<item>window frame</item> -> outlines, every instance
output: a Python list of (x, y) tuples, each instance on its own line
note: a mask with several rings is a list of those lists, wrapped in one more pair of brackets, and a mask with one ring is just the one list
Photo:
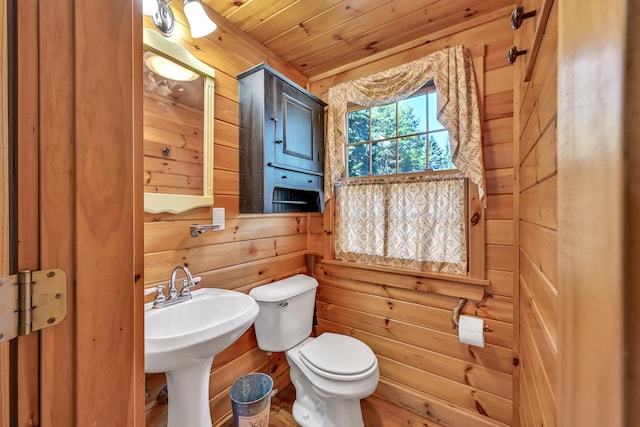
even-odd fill
[[(481, 281), (485, 281), (485, 265), (484, 212), (477, 185), (466, 179), (467, 184), (465, 188), (465, 213), (467, 248), (467, 275), (458, 275), (436, 272), (419, 271), (379, 265), (367, 266), (368, 269), (373, 268), (380, 271), (385, 271), (429, 278), (439, 278), (476, 285)], [(443, 170), (429, 170), (417, 172), (411, 172), (380, 175), (354, 176), (348, 177), (348, 148), (351, 144), (346, 143), (344, 147), (345, 165), (345, 174), (337, 181), (356, 180), (380, 180), (388, 177), (416, 175), (420, 176), (451, 175), (458, 173), (459, 169)], [(332, 232), (328, 243), (330, 249), (328, 259), (330, 263), (344, 264), (358, 268), (365, 266), (351, 261), (335, 260), (335, 244)], [(331, 200), (330, 206), (327, 210), (330, 218), (330, 230), (335, 230), (335, 201)], [(431, 80), (411, 96), (415, 96), (423, 93), (427, 94), (437, 89)], [(347, 113), (370, 107), (353, 104), (347, 108)], [(426, 136), (430, 133), (427, 128)], [(428, 154), (426, 160), (428, 166)], [(348, 116), (346, 122), (348, 127)], [(396, 154), (398, 149), (396, 143)], [(397, 134), (394, 138), (398, 138)]]
[[(432, 131), (427, 127), (426, 131), (401, 136), (397, 134), (393, 137), (376, 140), (361, 141), (353, 144), (347, 143), (344, 147), (345, 169), (345, 174), (339, 181), (352, 180), (379, 179), (380, 178), (396, 176), (408, 176), (415, 175), (422, 176), (458, 173), (459, 169), (437, 170), (428, 170), (429, 158), (428, 153), (429, 135), (442, 132), (448, 132), (446, 128)], [(349, 148), (358, 145), (369, 145), (369, 171), (372, 171), (372, 164), (373, 160), (372, 149), (373, 144), (384, 141), (396, 140), (417, 135), (426, 135), (426, 165), (427, 169), (425, 171), (409, 172), (398, 172), (399, 158), (399, 145), (396, 141), (395, 147), (396, 159), (396, 173), (375, 175), (371, 173), (365, 176), (348, 176), (349, 162)], [(428, 94), (437, 91), (434, 82), (430, 81), (406, 99), (425, 94), (428, 98)], [(375, 107), (368, 107), (355, 104), (349, 104), (347, 111), (347, 115), (351, 112), (363, 109), (370, 109)], [(397, 129), (397, 118), (398, 112), (396, 107), (396, 131)], [(397, 104), (402, 101), (397, 101), (386, 105)], [(349, 124), (348, 116), (345, 124)], [(427, 119), (429, 114), (427, 109)]]

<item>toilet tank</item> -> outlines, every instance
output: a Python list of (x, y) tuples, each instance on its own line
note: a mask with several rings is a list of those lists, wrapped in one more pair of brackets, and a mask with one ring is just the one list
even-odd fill
[(316, 290), (318, 283), (314, 278), (301, 274), (251, 289), (249, 294), (258, 303), (260, 310), (254, 324), (258, 345), (263, 351), (284, 351), (295, 346), (310, 336), (312, 328)]

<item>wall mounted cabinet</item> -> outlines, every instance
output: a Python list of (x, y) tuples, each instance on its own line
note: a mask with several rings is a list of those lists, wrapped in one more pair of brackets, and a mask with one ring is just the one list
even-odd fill
[(321, 212), (323, 207), (324, 120), (325, 103), (265, 64), (260, 64), (238, 75), (239, 94), (240, 148), (240, 213), (303, 212)]

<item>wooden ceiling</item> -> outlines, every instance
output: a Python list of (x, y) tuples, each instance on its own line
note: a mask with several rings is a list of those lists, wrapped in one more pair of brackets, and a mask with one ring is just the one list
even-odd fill
[(343, 69), (353, 62), (366, 61), (366, 58), (404, 50), (436, 38), (445, 37), (455, 31), (459, 31), (495, 18), (499, 12), (504, 16), (504, 9), (515, 5), (513, 0), (201, 0), (210, 8), (312, 79)]

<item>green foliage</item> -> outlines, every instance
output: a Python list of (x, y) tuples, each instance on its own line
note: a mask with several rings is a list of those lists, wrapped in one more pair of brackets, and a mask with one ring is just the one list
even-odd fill
[(447, 170), (456, 169), (456, 168), (452, 161), (448, 135), (448, 132), (439, 132), (434, 135), (438, 135), (438, 140), (433, 134), (429, 135), (429, 170)]
[[(451, 160), (447, 131), (442, 131), (428, 134), (428, 140), (420, 115), (413, 109), (417, 102), (399, 102), (401, 103), (353, 111), (348, 114), (348, 177), (427, 171), (427, 158), (429, 170), (443, 170), (456, 169)], [(398, 136), (408, 135), (405, 137), (395, 138)], [(368, 167), (371, 162), (371, 171)]]
[(369, 144), (361, 144), (348, 147), (348, 177), (354, 177), (365, 176), (369, 175)]
[(386, 140), (372, 144), (372, 175), (381, 175), (394, 174), (396, 171), (396, 157), (395, 140)]
[(348, 143), (351, 144), (359, 142), (370, 141), (369, 126), (369, 109), (363, 109), (348, 113)]
[(394, 137), (396, 134), (396, 103), (383, 106), (379, 106), (371, 108), (371, 140), (374, 141), (386, 139)]
[(399, 160), (398, 167), (400, 173), (421, 172), (426, 170), (426, 140), (425, 135), (418, 135), (410, 137), (399, 139)]

